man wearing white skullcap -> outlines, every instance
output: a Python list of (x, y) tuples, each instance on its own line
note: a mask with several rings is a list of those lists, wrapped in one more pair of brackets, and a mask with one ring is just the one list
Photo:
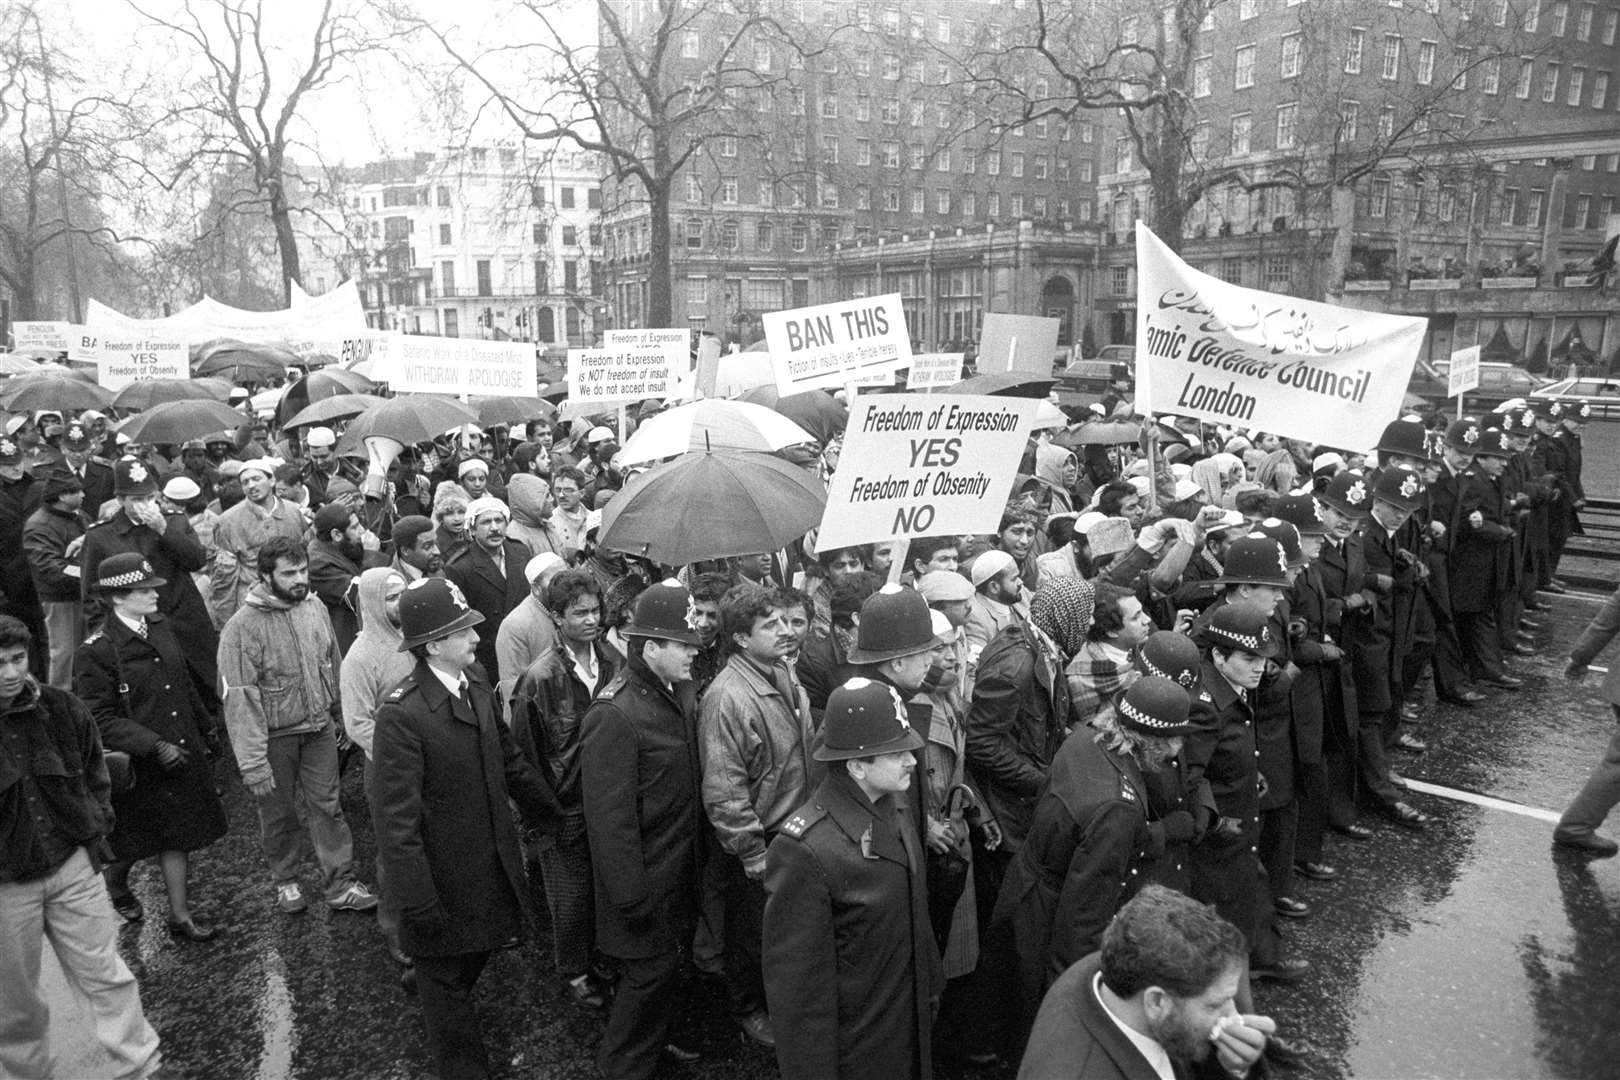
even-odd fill
[(272, 536), (286, 536), (301, 543), (308, 543), (309, 524), (302, 508), (277, 496), (274, 489), (275, 470), (283, 463), (275, 458), (258, 458), (243, 462), (238, 477), (245, 499), (221, 513), (214, 529), (215, 558), (208, 598), (216, 627), (222, 627), (236, 611), (249, 591), (259, 580), (257, 561), (259, 548)]
[(545, 605), (545, 591), (550, 582), (568, 564), (554, 553), (547, 552), (533, 557), (524, 567), (524, 576), (529, 585), (530, 595), (505, 617), (495, 634), (497, 664), (504, 673), (499, 695), (504, 708), (509, 707), (510, 692), (516, 681), (535, 660), (557, 644), (557, 630), (555, 621)]
[(482, 634), (476, 646), (477, 659), (492, 684), (499, 685), (503, 677), (496, 650), (497, 632), (500, 623), (530, 595), (530, 586), (523, 573), (531, 557), (528, 547), (505, 534), (511, 513), (504, 501), (488, 496), (471, 500), (467, 510), (466, 523), (472, 542), (448, 560), (444, 569), (445, 576), (460, 588), (471, 606), (482, 614), (489, 632)]

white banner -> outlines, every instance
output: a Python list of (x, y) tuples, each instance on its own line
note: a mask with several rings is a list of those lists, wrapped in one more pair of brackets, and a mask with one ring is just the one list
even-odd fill
[(189, 350), (185, 342), (173, 339), (165, 341), (114, 334), (105, 337), (88, 339), (89, 347), (85, 348), (85, 339), (81, 339), (80, 355), (89, 352), (97, 365), (97, 382), (108, 390), (120, 390), (133, 383), (163, 379), (190, 379)]
[(63, 352), (69, 350), (80, 327), (68, 322), (50, 321), (19, 321), (11, 323), (15, 350), (40, 350), (54, 352)]
[(1052, 373), (1061, 323), (1057, 318), (991, 312), (984, 315), (976, 367), (981, 374), (1013, 371), (1026, 372), (1044, 376)]
[(925, 353), (914, 354), (907, 378), (907, 389), (911, 391), (946, 387), (961, 381), (964, 358), (964, 353)]
[(886, 372), (910, 365), (912, 351), (899, 293), (763, 314), (762, 321), (780, 395), (831, 386), (841, 386), (876, 372)]
[(1168, 413), (1250, 428), (1328, 446), (1355, 448), (1375, 446), (1385, 426), (1400, 415), (1403, 397), (1426, 331), (1426, 319), (1355, 310), (1233, 285), (1192, 269), (1138, 221), (1136, 236), (1138, 278), (1136, 344), (1137, 411), (1145, 413)]
[(621, 346), (596, 349), (569, 349), (567, 363), (568, 400), (580, 405), (616, 404), (670, 396), (676, 391), (668, 353), (662, 349)]
[(905, 394), (857, 396), (846, 428), (839, 466), (830, 483), (825, 513), (818, 530), (817, 547), (822, 550), (865, 543), (937, 535), (994, 533), (1004, 510), (1039, 402), (1031, 399), (970, 395)]
[(387, 380), (395, 391), (481, 396), (534, 396), (537, 392), (537, 360), (533, 344), (428, 336), (402, 335), (390, 342)]
[(189, 346), (224, 336), (253, 343), (280, 344), (315, 338), (335, 339), (362, 334), (368, 330), (356, 287), (351, 280), (320, 296), (296, 298), (292, 308), (260, 313), (237, 308), (206, 297), (190, 307), (167, 317), (144, 319), (128, 316), (93, 299), (87, 302), (85, 325), (96, 331), (141, 334), (163, 339), (183, 339)]
[(1452, 352), (1448, 372), (1448, 397), (1456, 397), (1461, 394), (1478, 388), (1480, 379), (1481, 346), (1476, 345)]

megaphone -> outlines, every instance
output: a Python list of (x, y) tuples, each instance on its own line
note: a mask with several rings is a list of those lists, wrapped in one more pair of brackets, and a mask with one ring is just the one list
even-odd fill
[(368, 462), (367, 472), (361, 486), (363, 497), (383, 499), (387, 490), (387, 476), (392, 465), (405, 448), (403, 443), (390, 436), (366, 436), (362, 441), (367, 452)]

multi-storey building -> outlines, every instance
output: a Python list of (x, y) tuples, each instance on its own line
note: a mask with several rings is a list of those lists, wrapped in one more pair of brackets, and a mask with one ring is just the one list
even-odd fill
[(350, 245), (344, 270), (357, 279), (371, 326), (414, 333), (533, 341), (556, 346), (591, 344), (599, 333), (599, 282), (601, 167), (592, 155), (558, 150), (537, 161), (508, 145), (378, 161), (357, 169), (345, 187), (343, 201)]

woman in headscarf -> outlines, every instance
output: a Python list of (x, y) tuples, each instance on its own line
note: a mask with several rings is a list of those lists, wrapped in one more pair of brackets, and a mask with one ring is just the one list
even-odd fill
[(1298, 474), (1293, 457), (1286, 448), (1279, 448), (1268, 453), (1261, 463), (1255, 478), (1261, 487), (1281, 495), (1290, 494), (1296, 485)]
[(1045, 504), (1046, 516), (1075, 510), (1074, 489), (1080, 474), (1079, 462), (1075, 455), (1066, 448), (1045, 442), (1036, 449), (1035, 458), (1034, 478), (1043, 490), (1038, 495), (1040, 502)]
[(532, 556), (548, 553), (560, 553), (562, 542), (551, 521), (552, 503), (550, 486), (542, 477), (529, 473), (515, 473), (506, 486), (511, 515), (506, 535), (527, 545)]
[(465, 491), (457, 484), (447, 481), (440, 483), (435, 492), (432, 511), (437, 528), (437, 536), (440, 553), (446, 563), (470, 543), (466, 527), (468, 508), (470, 501)]

